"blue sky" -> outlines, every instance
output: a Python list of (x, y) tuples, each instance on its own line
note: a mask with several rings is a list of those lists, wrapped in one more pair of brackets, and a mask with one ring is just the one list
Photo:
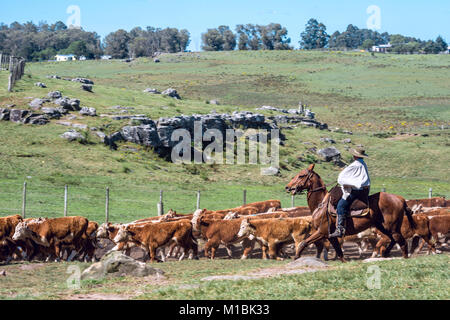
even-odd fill
[(368, 0), (322, 0), (318, 1), (290, 0), (173, 0), (57, 0), (15, 0), (6, 2), (2, 1), (0, 16), (0, 22), (9, 24), (15, 21), (21, 22), (32, 21), (36, 23), (43, 20), (51, 23), (60, 20), (66, 23), (71, 14), (67, 13), (68, 6), (75, 5), (80, 8), (81, 27), (88, 31), (95, 31), (103, 37), (110, 32), (121, 28), (128, 31), (136, 26), (147, 27), (145, 26), (187, 28), (191, 34), (190, 50), (199, 50), (201, 45), (201, 35), (206, 29), (228, 24), (233, 30), (236, 24), (267, 24), (271, 22), (280, 23), (287, 28), (293, 45), (297, 48), (300, 34), (309, 18), (314, 17), (325, 24), (329, 34), (337, 30), (342, 31), (351, 23), (361, 28), (366, 28), (370, 15), (366, 11), (369, 6), (374, 5), (380, 7), (381, 19), (381, 32), (398, 33), (423, 39), (434, 39), (440, 34), (450, 44), (450, 1), (446, 0)]

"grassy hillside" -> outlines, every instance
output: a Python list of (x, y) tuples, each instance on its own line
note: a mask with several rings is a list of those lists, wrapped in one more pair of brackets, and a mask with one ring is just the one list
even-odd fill
[[(346, 162), (350, 160), (342, 140), (351, 137), (352, 145), (365, 144), (371, 157), (368, 161), (375, 193), (384, 187), (389, 191), (410, 198), (426, 197), (431, 186), (435, 195), (450, 196), (449, 144), (450, 96), (450, 55), (371, 55), (366, 53), (320, 52), (273, 52), (184, 53), (163, 55), (159, 64), (147, 59), (139, 59), (130, 63), (118, 61), (93, 61), (58, 63), (32, 63), (27, 65), (26, 74), (12, 93), (7, 93), (7, 73), (0, 72), (0, 107), (13, 103), (19, 108), (28, 108), (29, 97), (44, 97), (49, 91), (60, 90), (64, 95), (80, 99), (82, 106), (96, 107), (98, 114), (114, 114), (113, 106), (133, 107), (132, 114), (145, 114), (153, 119), (184, 114), (249, 110), (265, 105), (280, 107), (297, 107), (299, 101), (307, 102), (320, 120), (333, 129), (337, 127), (352, 131), (353, 135), (301, 127), (283, 131), (288, 139), (280, 151), (281, 176), (264, 177), (259, 174), (260, 166), (193, 165), (183, 166), (166, 162), (144, 148), (122, 143), (118, 151), (110, 151), (93, 133), (87, 133), (90, 143), (83, 145), (76, 142), (69, 143), (58, 137), (68, 129), (55, 123), (40, 127), (0, 121), (0, 215), (18, 212), (21, 207), (21, 190), (24, 180), (28, 183), (28, 213), (33, 216), (58, 216), (62, 214), (64, 185), (69, 184), (69, 214), (80, 214), (96, 220), (103, 220), (105, 186), (111, 187), (111, 216), (113, 221), (127, 221), (155, 214), (160, 189), (165, 190), (165, 210), (172, 208), (180, 212), (191, 212), (195, 207), (197, 189), (202, 191), (201, 206), (216, 209), (237, 206), (242, 203), (242, 189), (248, 189), (248, 202), (274, 198), (281, 199), (284, 206), (291, 206), (290, 196), (284, 193), (284, 185), (307, 164), (298, 159), (319, 160), (308, 149), (328, 146), (318, 140), (322, 137), (333, 137)], [(79, 117), (72, 122), (103, 128), (111, 134), (129, 121), (115, 121), (102, 117)], [(64, 77), (87, 77), (95, 81), (94, 93), (82, 92), (79, 83), (45, 78), (54, 74)], [(158, 95), (144, 94), (142, 90), (150, 86), (162, 90), (170, 87), (176, 88), (184, 100), (178, 101)], [(315, 167), (327, 183), (335, 181), (340, 168), (328, 163), (320, 163)], [(217, 98), (222, 105), (212, 106), (204, 101)], [(32, 85), (39, 81), (46, 83), (48, 90)], [(296, 201), (297, 206), (306, 202), (302, 195)], [(269, 116), (277, 113), (263, 112)]]

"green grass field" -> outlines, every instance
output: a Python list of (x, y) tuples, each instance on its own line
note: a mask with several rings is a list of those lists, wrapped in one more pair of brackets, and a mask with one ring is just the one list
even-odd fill
[[(282, 267), (288, 262), (268, 261), (254, 259), (243, 261), (239, 260), (193, 261), (169, 262), (154, 266), (165, 271), (165, 279), (159, 280), (145, 278), (141, 279), (125, 277), (98, 281), (88, 280), (82, 281), (79, 289), (68, 289), (67, 280), (74, 271), (68, 267), (78, 266), (82, 272), (89, 264), (77, 263), (30, 264), (4, 266), (8, 277), (1, 279), (0, 299), (68, 299), (91, 298), (177, 300), (222, 300), (249, 299), (268, 300), (343, 299), (406, 300), (449, 299), (450, 279), (447, 271), (450, 262), (449, 255), (422, 256), (406, 260), (401, 259), (374, 263), (363, 263), (356, 261), (344, 264), (337, 262), (330, 262), (330, 267), (325, 271), (319, 271), (297, 275), (282, 275), (252, 280), (227, 280), (201, 281), (204, 277), (222, 275), (242, 275), (268, 268)], [(380, 277), (379, 287), (369, 285), (376, 283), (370, 280), (374, 274), (373, 267), (377, 265)]]

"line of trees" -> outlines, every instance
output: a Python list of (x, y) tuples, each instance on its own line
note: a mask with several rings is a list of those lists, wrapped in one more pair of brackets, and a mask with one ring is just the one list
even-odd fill
[[(41, 22), (37, 25), (31, 22), (22, 24), (15, 22), (10, 25), (0, 23), (0, 52), (16, 56), (20, 56), (30, 61), (52, 60), (56, 54), (73, 54), (91, 59), (107, 54), (120, 59), (124, 58), (151, 57), (156, 52), (184, 52), (190, 44), (190, 35), (187, 29), (167, 28), (163, 29), (152, 27), (143, 28), (137, 27), (128, 32), (122, 29), (112, 32), (106, 36), (103, 42), (97, 32), (88, 32), (81, 29), (68, 28), (63, 22), (59, 21), (53, 24)], [(351, 24), (342, 32), (336, 31), (330, 35), (325, 24), (311, 18), (307, 23), (304, 30), (300, 35), (299, 47), (304, 50), (321, 49), (336, 49), (340, 50), (359, 49), (371, 49), (372, 46), (389, 43), (393, 46), (389, 50), (395, 53), (417, 53), (436, 54), (447, 50), (448, 46), (444, 39), (440, 36), (435, 40), (424, 41), (413, 37), (409, 37), (398, 34), (381, 33), (367, 29), (361, 29)], [(221, 26), (209, 29), (202, 35), (202, 49), (206, 51), (257, 50), (293, 50), (287, 29), (277, 22), (266, 25), (240, 24), (235, 27), (234, 31), (228, 26)]]

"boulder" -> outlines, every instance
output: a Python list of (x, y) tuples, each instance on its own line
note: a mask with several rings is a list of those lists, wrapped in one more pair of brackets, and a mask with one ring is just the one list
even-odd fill
[(334, 140), (330, 138), (326, 137), (324, 138), (320, 138), (320, 141), (323, 142), (333, 144), (337, 143), (334, 141), (336, 140)]
[(73, 82), (79, 82), (83, 84), (94, 85), (94, 82), (92, 80), (85, 78), (75, 78), (70, 80)]
[(96, 109), (91, 107), (82, 107), (80, 111), (78, 112), (82, 115), (89, 116), (93, 116), (93, 117), (97, 116), (96, 111)]
[(159, 58), (155, 58), (153, 61), (155, 62), (153, 63), (160, 63), (161, 62)]
[(123, 128), (120, 133), (124, 140), (141, 145), (146, 146), (155, 147), (159, 147), (161, 144), (161, 142), (157, 132), (155, 123), (152, 120), (150, 124), (135, 126), (127, 126)]
[(335, 161), (339, 161), (341, 158), (341, 154), (339, 150), (338, 150), (334, 147), (329, 147), (327, 148), (321, 149), (317, 151), (317, 154), (323, 158), (326, 162)]
[(61, 111), (60, 113), (60, 108), (57, 108), (45, 107), (40, 110), (45, 114), (51, 119), (59, 119), (62, 115)]
[(65, 97), (55, 100), (53, 103), (60, 106), (66, 110), (71, 111), (77, 111), (81, 109), (80, 106), (80, 100), (76, 99), (69, 99), (68, 97)]
[(42, 88), (47, 88), (47, 87), (44, 83), (40, 82), (38, 82), (34, 84), (36, 86)]
[(262, 168), (261, 171), (261, 175), (270, 176), (278, 175), (280, 172), (279, 168), (274, 167), (270, 167), (268, 168)]
[(60, 137), (65, 139), (69, 141), (79, 140), (80, 141), (84, 141), (86, 140), (84, 136), (81, 133), (74, 130), (71, 130), (64, 133), (65, 134), (60, 135)]
[(215, 100), (211, 100), (210, 99), (209, 104), (214, 105), (220, 105), (219, 101), (214, 99)]
[(42, 107), (44, 103), (49, 102), (49, 100), (47, 99), (43, 99), (35, 98), (37, 99), (33, 99), (29, 104), (30, 107), (34, 109), (38, 109)]
[(162, 92), (162, 95), (164, 95), (177, 99), (181, 99), (181, 98), (177, 92), (178, 91), (172, 88), (168, 88), (168, 89)]
[(158, 89), (152, 88), (148, 88), (142, 91), (145, 93), (156, 94), (160, 94), (162, 93), (157, 90)]
[(32, 114), (24, 119), (24, 123), (27, 123), (33, 125), (45, 125), (49, 123), (50, 121), (47, 115), (37, 114)]
[(302, 257), (292, 262), (288, 263), (286, 267), (289, 268), (308, 267), (329, 267), (329, 265), (323, 261), (319, 259), (312, 257)]
[(156, 276), (158, 277), (163, 276), (164, 272), (162, 270), (151, 267), (144, 263), (136, 260), (117, 251), (112, 251), (103, 256), (99, 262), (93, 264), (81, 273), (81, 280), (100, 280), (106, 277), (121, 277), (126, 276), (139, 277)]
[(47, 78), (50, 79), (61, 79), (61, 77), (56, 75), (48, 75)]
[(81, 89), (88, 92), (92, 92), (93, 86), (94, 85), (88, 84), (82, 84), (81, 87)]
[(2, 120), (9, 121), (10, 117), (10, 112), (11, 110), (7, 108), (0, 108), (0, 121)]
[(29, 111), (27, 110), (14, 109), (10, 111), (10, 121), (18, 123), (22, 123), (24, 119), (29, 113)]
[(47, 97), (54, 100), (55, 99), (63, 98), (62, 97), (62, 95), (60, 91), (52, 91), (47, 94)]

